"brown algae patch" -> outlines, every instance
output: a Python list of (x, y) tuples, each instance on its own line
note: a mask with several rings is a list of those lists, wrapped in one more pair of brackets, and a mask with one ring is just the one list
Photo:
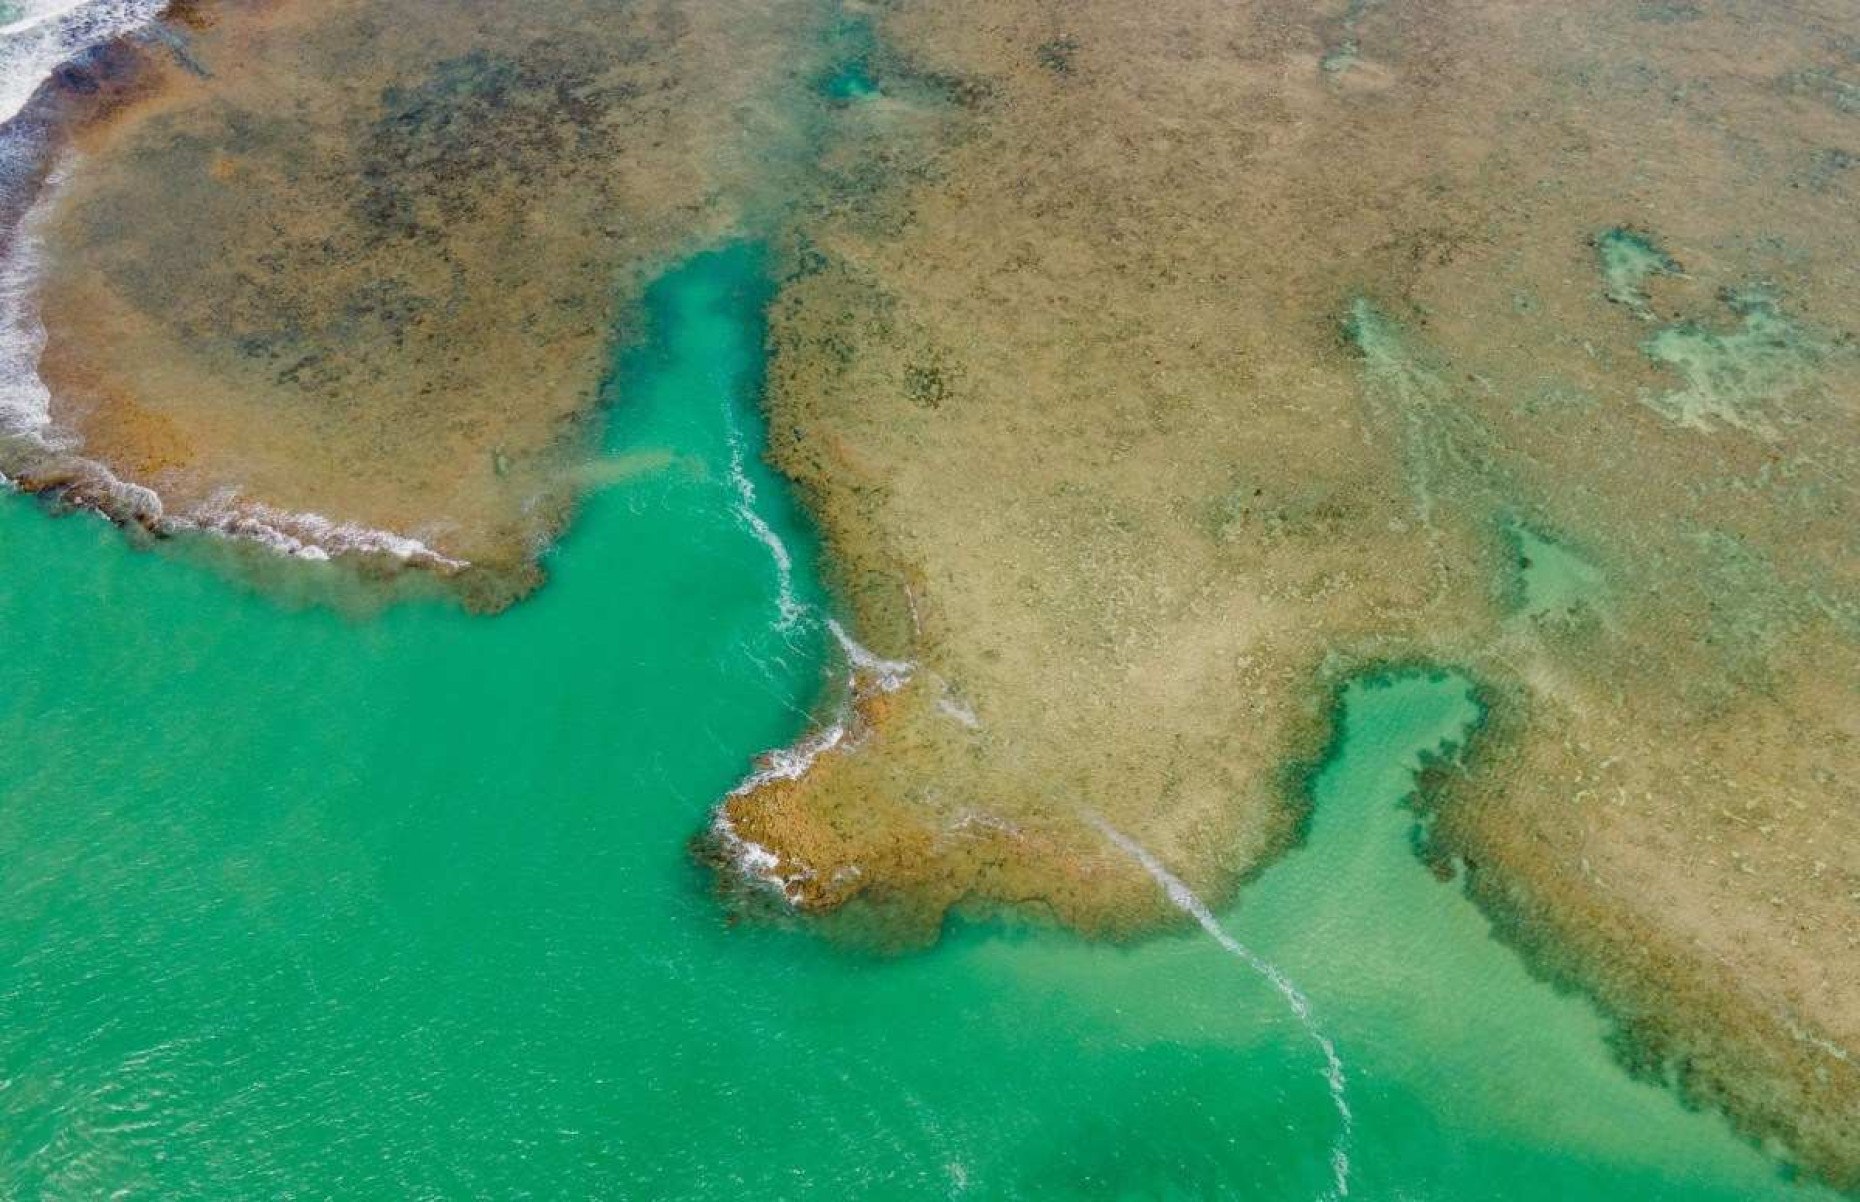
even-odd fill
[(534, 584), (536, 558), (564, 523), (598, 423), (593, 421), (621, 313), (649, 270), (735, 223), (792, 152), (798, 133), (765, 98), (785, 86), (789, 62), (812, 44), (815, 10), (805, 5), (436, 4), (346, 0), (330, 5), (216, 4), (173, 54), (158, 43), (142, 51), (140, 94), (73, 138), (38, 233), (46, 346), (41, 363), (64, 456), (40, 454), (10, 466), (31, 487), (82, 484), (96, 464), (133, 489), (132, 513), (268, 539), (283, 549), (386, 550), (389, 532), (431, 567), (459, 570), (474, 600), (496, 606)]
[[(807, 771), (759, 782), (724, 804), (729, 829), (794, 903), (813, 912), (869, 902), (929, 930), (951, 904), (1022, 904), (1096, 931), (1167, 917), (1091, 826), (1094, 813), (1175, 868), (1196, 893), (1220, 899), (1297, 836), (1299, 795), (1284, 775), (1323, 727), (1324, 682), (1380, 659), (1459, 664), (1492, 687), (1495, 729), (1466, 773), (1435, 772), (1431, 852), (1543, 967), (1592, 992), (1621, 1021), (1638, 1061), (1839, 1184), (1860, 1183), (1860, 797), (1852, 699), (1860, 680), (1854, 356), (1856, 213), (1844, 175), (1813, 189), (1783, 184), (1852, 136), (1847, 116), (1786, 84), (1841, 60), (1846, 11), (1717, 11), (1657, 24), (1610, 5), (1338, 6), (1326, 17), (1276, 4), (1070, 5), (1060, 31), (1043, 8), (974, 2), (889, 9), (878, 28), (887, 62), (962, 85), (956, 122), (919, 124), (889, 147), (885, 174), (844, 172), (807, 228), (812, 266), (776, 298), (769, 402), (774, 456), (814, 503), (860, 638), (915, 667), (909, 684), (859, 707)], [(1659, 402), (1703, 379), (1729, 400), (1698, 427), (1668, 419)]]

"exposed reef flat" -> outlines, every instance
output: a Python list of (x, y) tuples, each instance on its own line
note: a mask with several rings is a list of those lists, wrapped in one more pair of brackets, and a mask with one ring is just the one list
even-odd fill
[(444, 4), (344, 0), (328, 5), (233, 2), (200, 7), (160, 36), (121, 49), (136, 87), (86, 119), (57, 149), (54, 182), (15, 252), (38, 268), (50, 437), (13, 441), (0, 469), (32, 488), (63, 488), (145, 526), (179, 523), (251, 536), (296, 553), (379, 552), (463, 576), (471, 600), (494, 607), (534, 584), (536, 558), (561, 527), (580, 487), (615, 324), (643, 272), (732, 226), (778, 178), (797, 134), (756, 99), (789, 84), (817, 15), (808, 4)]
[[(1028, 907), (1094, 933), (1144, 930), (1173, 916), (1154, 880), (1103, 834), (1116, 829), (1202, 896), (1221, 899), (1298, 837), (1340, 683), (1385, 662), (1451, 664), (1482, 684), (1489, 723), (1463, 771), (1440, 765), (1425, 781), (1426, 859), (1463, 883), (1542, 969), (1590, 990), (1621, 1020), (1623, 1053), (1844, 1186), (1860, 1186), (1860, 735), (1860, 530), (1854, 105), (1860, 38), (1849, 5), (1386, 4), (905, 2), (835, 15), (803, 4), (534, 5), (347, 0), (203, 8), (184, 37), (146, 41), (70, 123), (52, 186), (12, 249), (41, 265), (49, 437), (8, 439), (1, 469), (31, 487), (69, 490), (145, 525), (184, 520), (307, 553), (352, 548), (436, 567), (492, 607), (536, 583), (536, 558), (594, 474), (591, 429), (623, 307), (646, 269), (742, 224), (766, 194), (790, 200), (772, 236), (786, 273), (769, 312), (771, 453), (814, 503), (850, 613), (852, 680), (806, 743), (725, 799), (706, 840), (786, 907), (875, 918), (895, 937), (929, 938), (954, 905)], [(813, 104), (759, 105), (772, 88), (813, 93)]]
[[(879, 908), (908, 929), (933, 930), (949, 905), (1033, 905), (1093, 931), (1160, 921), (1161, 901), (1093, 828), (1093, 813), (1140, 841), (1204, 896), (1222, 897), (1296, 835), (1305, 793), (1296, 770), (1320, 749), (1335, 682), (1382, 660), (1455, 664), (1487, 684), (1495, 717), (1469, 772), (1431, 780), (1429, 860), (1465, 884), (1543, 969), (1592, 991), (1623, 1024), (1623, 1052), (1844, 1186), (1860, 1185), (1860, 777), (1854, 695), (1860, 685), (1856, 215), (1852, 173), (1829, 169), (1860, 135), (1835, 86), (1860, 70), (1852, 11), (1843, 5), (1341, 4), (1325, 15), (1282, 4), (956, 3), (885, 9), (874, 62), (948, 84), (956, 131), (891, 146), (886, 176), (844, 174), (810, 234), (811, 268), (776, 299), (770, 399), (774, 456), (815, 502), (862, 640), (916, 666), (907, 685), (861, 704), (803, 774), (764, 778), (726, 801), (721, 817), (802, 909)], [(850, 110), (853, 139), (884, 115)]]

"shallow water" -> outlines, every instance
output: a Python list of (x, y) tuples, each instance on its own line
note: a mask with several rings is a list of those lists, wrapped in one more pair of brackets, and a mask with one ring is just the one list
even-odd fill
[[(134, 553), (100, 521), (51, 518), (20, 497), (0, 503), (0, 737), (7, 754), (0, 825), (0, 1194), (9, 1197), (507, 1196), (1316, 1197), (1330, 1191), (1337, 1118), (1319, 1050), (1277, 989), (1198, 930), (1118, 948), (1033, 929), (961, 926), (926, 953), (876, 960), (795, 932), (728, 924), (684, 844), (758, 751), (793, 739), (833, 675), (818, 573), (805, 525), (755, 454), (765, 278), (756, 249), (741, 245), (685, 264), (649, 293), (652, 339), (622, 356), (628, 402), (611, 423), (606, 478), (553, 558), (551, 587), (495, 620), (416, 601), (358, 620), (327, 606), (292, 607), (177, 555)], [(1345, 1068), (1351, 1198), (1808, 1198), (1727, 1129), (1614, 1066), (1593, 1010), (1532, 980), (1455, 888), (1435, 882), (1410, 853), (1412, 816), (1400, 804), (1418, 753), (1461, 738), (1478, 714), (1464, 682), (1443, 674), (1352, 687), (1337, 755), (1319, 779), (1309, 844), (1267, 872), (1219, 922), (1297, 985)]]
[(1541, 622), (1568, 620), (1586, 608), (1600, 605), (1606, 593), (1604, 582), (1598, 568), (1569, 547), (1522, 522), (1514, 521), (1507, 524), (1506, 535), (1511, 545), (1516, 572), (1512, 598), (1514, 611)]

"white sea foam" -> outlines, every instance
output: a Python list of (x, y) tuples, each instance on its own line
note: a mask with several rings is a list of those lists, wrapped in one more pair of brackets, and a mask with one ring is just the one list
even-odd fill
[(170, 526), (253, 540), (287, 556), (316, 561), (328, 561), (333, 553), (349, 552), (386, 555), (404, 562), (456, 572), (468, 566), (466, 561), (445, 556), (418, 539), (349, 522), (338, 522), (313, 512), (286, 511), (257, 502), (239, 500), (233, 492), (222, 492), (200, 507), (168, 522)]
[(757, 769), (731, 792), (730, 796), (744, 795), (775, 781), (798, 779), (806, 773), (819, 756), (837, 747), (844, 741), (847, 732), (843, 724), (835, 722), (791, 746), (767, 752), (760, 759)]
[(86, 460), (82, 462), (84, 487), (110, 499), (110, 513), (119, 520), (132, 520), (151, 528), (164, 528), (171, 523), (166, 516), (162, 499), (155, 491), (142, 485), (123, 480), (101, 464)]
[(52, 71), (88, 49), (147, 26), (165, 9), (168, 0), (27, 0), (18, 19), (0, 27), (0, 125), (16, 116)]
[(789, 880), (779, 872), (781, 861), (780, 857), (762, 845), (744, 837), (738, 832), (724, 809), (720, 807), (713, 816), (712, 832), (719, 842), (728, 849), (737, 871), (746, 878), (762, 880), (778, 889), (784, 898), (793, 901)]
[[(789, 629), (809, 613), (809, 607), (795, 593), (793, 560), (789, 548), (758, 511), (758, 493), (747, 472), (745, 455), (740, 438), (733, 427), (729, 432), (729, 476), (735, 500), (733, 510), (738, 519), (768, 550), (777, 575), (778, 629)], [(825, 623), (856, 673), (867, 678), (883, 692), (894, 692), (909, 681), (915, 666), (908, 661), (884, 659), (857, 642), (836, 619), (828, 618)]]
[(1172, 904), (1192, 917), (1216, 942), (1272, 985), (1321, 1051), (1325, 1061), (1324, 1075), (1339, 1121), (1339, 1131), (1331, 1146), (1332, 1199), (1348, 1197), (1350, 1166), (1348, 1151), (1353, 1133), (1354, 1118), (1347, 1099), (1345, 1069), (1332, 1041), (1318, 1028), (1307, 998), (1281, 970), (1230, 935), (1198, 896), (1150, 852), (1095, 814), (1090, 820), (1105, 838), (1144, 868), (1160, 884)]
[(58, 168), (49, 175), (0, 258), (0, 434), (25, 437), (47, 445), (56, 445), (50, 427), (50, 394), (36, 370), (46, 339), (36, 303), (36, 285), (41, 259), (41, 229), (66, 172)]
[[(848, 723), (854, 721), (851, 704), (872, 689), (892, 693), (909, 681), (916, 665), (882, 658), (856, 641), (837, 620), (827, 617), (824, 623), (837, 642), (850, 667), (849, 693), (836, 720), (793, 745), (763, 754), (754, 770), (727, 797), (741, 797), (774, 782), (799, 779), (809, 771), (820, 756), (840, 747), (849, 737)], [(749, 474), (744, 441), (727, 410), (725, 416), (733, 515), (768, 550), (777, 577), (777, 630), (788, 630), (815, 612), (795, 592), (793, 558), (789, 548), (759, 511), (758, 492)], [(743, 836), (729, 819), (728, 798), (713, 811), (711, 834), (727, 850), (737, 872), (748, 879), (762, 881), (776, 888), (790, 904), (800, 900), (797, 885), (813, 876), (811, 869), (783, 872), (780, 854)], [(833, 879), (859, 875), (858, 866), (842, 866)]]
[(915, 665), (908, 661), (884, 659), (857, 642), (836, 619), (828, 618), (826, 624), (856, 673), (865, 675), (883, 692), (895, 692), (907, 683), (915, 670)]
[(909, 662), (883, 659), (854, 640), (838, 621), (828, 617), (825, 624), (839, 644), (850, 665), (849, 696), (842, 703), (838, 719), (794, 744), (767, 752), (759, 758), (756, 768), (714, 810), (711, 829), (719, 842), (729, 849), (737, 871), (749, 879), (759, 879), (776, 887), (791, 904), (799, 898), (793, 886), (813, 875), (809, 869), (783, 874), (781, 856), (765, 847), (742, 837), (728, 817), (728, 799), (743, 796), (774, 782), (799, 779), (808, 773), (820, 756), (839, 748), (852, 735), (847, 723), (853, 721), (851, 704), (871, 688), (892, 693), (908, 682), (915, 666)]
[[(728, 851), (736, 871), (745, 878), (764, 882), (774, 887), (791, 904), (799, 898), (795, 887), (813, 875), (806, 869), (785, 873), (781, 869), (783, 861), (778, 853), (742, 835), (734, 826), (725, 803), (714, 810), (711, 825), (712, 834)], [(836, 723), (817, 732), (793, 746), (772, 751), (762, 757), (756, 770), (730, 793), (730, 797), (740, 796), (776, 781), (797, 779), (805, 774), (820, 755), (838, 746), (847, 735), (844, 726)]]
[(777, 576), (777, 601), (780, 629), (790, 628), (805, 614), (806, 608), (798, 599), (795, 591), (792, 555), (784, 542), (759, 512), (757, 491), (746, 470), (746, 459), (740, 439), (733, 428), (729, 432), (730, 480), (735, 499), (733, 510), (736, 516), (769, 551)]

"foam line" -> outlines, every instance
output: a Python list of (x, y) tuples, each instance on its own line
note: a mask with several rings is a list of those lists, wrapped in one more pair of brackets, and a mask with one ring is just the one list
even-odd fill
[(25, 4), (21, 17), (0, 28), (0, 124), (9, 121), (22, 110), (40, 85), (60, 66), (92, 48), (132, 32), (154, 21), (167, 6), (166, 0), (37, 0)]
[(728, 799), (749, 794), (772, 783), (799, 779), (807, 774), (819, 757), (840, 747), (856, 734), (847, 724), (857, 722), (852, 715), (852, 702), (863, 695), (862, 688), (893, 692), (908, 682), (915, 666), (908, 662), (883, 659), (854, 640), (836, 619), (827, 618), (825, 624), (840, 646), (851, 667), (850, 696), (842, 701), (837, 719), (794, 744), (765, 753), (758, 760), (755, 770), (733, 789), (713, 811), (711, 832), (730, 852), (736, 871), (746, 878), (760, 880), (774, 886), (791, 905), (799, 898), (794, 886), (812, 875), (805, 869), (791, 873), (781, 872), (781, 855), (739, 833), (728, 816)]
[(730, 796), (744, 795), (775, 781), (798, 779), (808, 771), (818, 756), (837, 747), (846, 737), (844, 725), (836, 722), (790, 747), (777, 749), (764, 755), (757, 770), (731, 791)]
[(798, 599), (794, 586), (794, 572), (792, 556), (787, 546), (757, 509), (757, 489), (747, 473), (745, 457), (739, 436), (732, 425), (728, 433), (730, 463), (729, 477), (735, 500), (733, 510), (738, 519), (768, 550), (777, 575), (778, 629), (789, 629), (802, 617), (806, 608)]
[(0, 434), (25, 438), (48, 447), (57, 445), (50, 428), (50, 394), (36, 370), (47, 339), (34, 294), (42, 260), (42, 227), (68, 172), (59, 164), (49, 174), (0, 256)]
[(737, 871), (743, 877), (762, 881), (774, 887), (792, 904), (794, 896), (790, 879), (780, 872), (781, 857), (762, 845), (739, 834), (724, 808), (719, 807), (713, 816), (712, 832), (721, 844), (728, 849)]
[(1171, 873), (1154, 855), (1099, 816), (1091, 814), (1090, 821), (1108, 841), (1139, 864), (1161, 886), (1172, 904), (1189, 915), (1222, 947), (1270, 983), (1324, 1055), (1324, 1075), (1339, 1121), (1339, 1130), (1330, 1150), (1333, 1184), (1329, 1198), (1340, 1199), (1348, 1197), (1350, 1168), (1348, 1150), (1353, 1133), (1354, 1118), (1347, 1099), (1345, 1068), (1331, 1040), (1321, 1031), (1312, 1015), (1308, 999), (1282, 971), (1229, 934), (1205, 904), (1182, 880)]
[(418, 539), (349, 522), (338, 522), (317, 513), (281, 510), (258, 502), (239, 502), (232, 493), (222, 493), (186, 516), (171, 520), (170, 525), (256, 541), (286, 556), (325, 562), (335, 553), (349, 552), (386, 555), (399, 560), (453, 572), (469, 566), (465, 561), (445, 556)]
[(884, 659), (857, 642), (836, 619), (828, 618), (826, 624), (856, 673), (865, 673), (881, 691), (888, 693), (896, 691), (907, 683), (915, 669), (915, 665), (907, 661)]
[[(714, 808), (711, 823), (712, 834), (729, 852), (737, 872), (745, 878), (764, 882), (774, 887), (790, 905), (797, 901), (796, 885), (810, 876), (805, 870), (793, 873), (781, 872), (782, 859), (779, 854), (741, 834), (729, 817), (727, 803)], [(771, 751), (761, 757), (757, 769), (727, 796), (734, 797), (748, 793), (773, 782), (798, 779), (806, 773), (820, 755), (838, 746), (846, 736), (844, 725), (834, 723), (792, 746)]]

